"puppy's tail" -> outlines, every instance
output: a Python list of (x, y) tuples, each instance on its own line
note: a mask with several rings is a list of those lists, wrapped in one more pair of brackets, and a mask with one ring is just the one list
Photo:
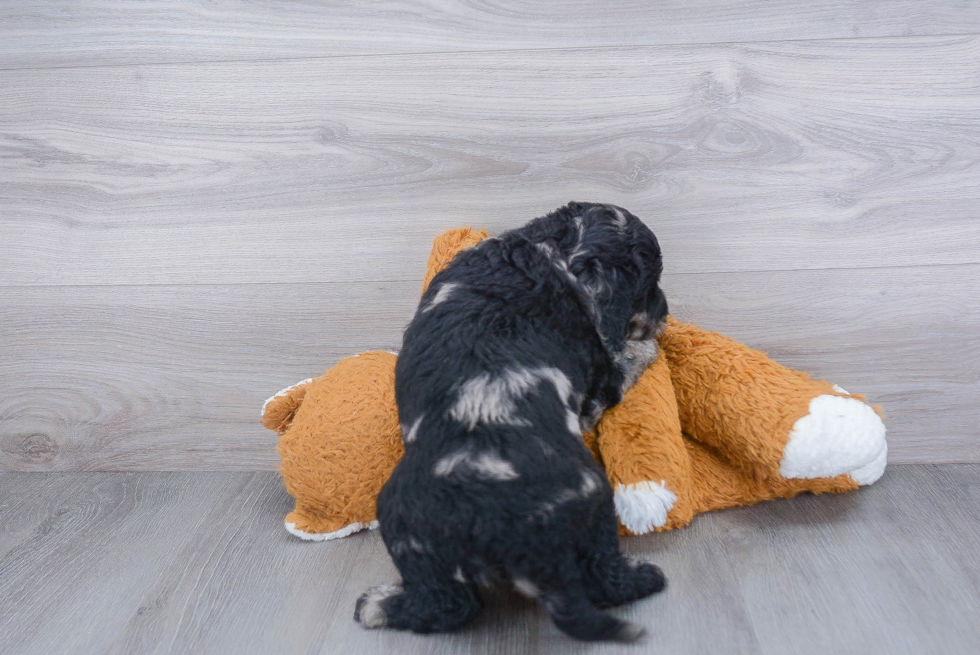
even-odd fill
[(645, 633), (645, 629), (641, 626), (624, 621), (598, 610), (587, 597), (581, 583), (573, 583), (562, 589), (543, 594), (540, 600), (543, 607), (558, 628), (573, 638), (584, 641), (606, 641), (633, 642), (641, 638)]

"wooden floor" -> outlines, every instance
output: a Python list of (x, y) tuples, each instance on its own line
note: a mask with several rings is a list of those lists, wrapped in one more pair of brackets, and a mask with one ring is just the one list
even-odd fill
[(358, 628), (351, 618), (357, 594), (373, 584), (395, 581), (396, 575), (377, 533), (362, 533), (337, 542), (307, 543), (286, 534), (281, 522), (291, 502), (275, 474), (266, 472), (0, 473), (0, 653), (485, 653), (490, 654), (604, 652), (795, 654), (859, 653), (863, 655), (976, 654), (980, 634), (980, 465), (916, 465), (890, 468), (876, 485), (841, 496), (803, 497), (701, 516), (688, 528), (664, 534), (622, 539), (626, 551), (649, 557), (664, 567), (670, 581), (666, 593), (616, 611), (650, 630), (642, 647), (578, 645), (561, 635), (533, 603), (501, 590), (490, 595), (487, 610), (476, 624), (456, 634), (426, 637)]

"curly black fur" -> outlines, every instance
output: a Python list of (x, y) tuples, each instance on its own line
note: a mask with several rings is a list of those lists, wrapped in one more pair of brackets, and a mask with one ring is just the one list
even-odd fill
[(396, 394), (406, 453), (377, 499), (382, 537), (403, 579), (401, 586), (376, 587), (359, 598), (354, 617), (366, 627), (385, 626), (422, 632), (451, 630), (477, 618), (482, 607), (477, 585), (509, 580), (523, 594), (537, 598), (561, 630), (581, 640), (635, 640), (643, 630), (596, 610), (647, 596), (663, 589), (666, 580), (655, 565), (626, 558), (619, 551), (612, 488), (580, 437), (608, 407), (614, 406), (656, 355), (656, 335), (668, 311), (658, 283), (662, 269), (661, 250), (651, 230), (622, 207), (573, 202), (542, 218), (464, 251), (433, 280), (405, 334), (396, 370)]

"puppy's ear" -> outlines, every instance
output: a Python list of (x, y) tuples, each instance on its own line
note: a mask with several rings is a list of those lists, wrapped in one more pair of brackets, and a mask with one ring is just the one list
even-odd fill
[(576, 228), (569, 231), (572, 241), (568, 261), (570, 269), (579, 281), (594, 293), (601, 291), (609, 271), (628, 264), (629, 242), (624, 226), (609, 207), (600, 205), (590, 205), (583, 203), (573, 203), (568, 206), (576, 210), (572, 223)]
[(648, 303), (646, 308), (646, 312), (651, 319), (659, 326), (666, 320), (669, 312), (668, 304), (665, 296), (658, 284), (652, 293), (648, 297)]
[(596, 325), (607, 349), (616, 352), (624, 349), (633, 312), (632, 307), (635, 288), (635, 281), (631, 281), (624, 275), (620, 269), (611, 269), (604, 278), (602, 290), (595, 296), (597, 310)]
[(569, 268), (592, 300), (596, 324), (608, 349), (616, 351), (623, 347), (632, 331), (631, 320), (638, 314), (645, 314), (642, 322), (651, 324), (641, 331), (644, 336), (657, 331), (667, 312), (666, 302), (658, 285), (663, 266), (660, 248), (656, 238), (646, 225), (621, 208), (607, 205), (578, 205), (578, 239), (569, 258)]
[(668, 310), (666, 300), (659, 284), (663, 269), (662, 253), (656, 237), (643, 223), (637, 220), (631, 225), (630, 254), (639, 282), (637, 286), (638, 294), (635, 298), (633, 310), (635, 314), (646, 314), (646, 320), (659, 325), (665, 318)]
[(636, 283), (635, 276), (619, 267), (590, 254), (573, 263), (570, 267), (582, 290), (594, 324), (606, 348), (612, 351), (619, 351), (624, 347), (628, 326), (633, 313), (632, 309)]
[(574, 203), (568, 207), (575, 210), (573, 219), (577, 234), (568, 259), (569, 269), (583, 289), (591, 307), (593, 320), (607, 349), (618, 351), (623, 347), (628, 324), (632, 313), (633, 298), (636, 288), (638, 270), (631, 257), (630, 234), (624, 215), (609, 206)]
[(667, 301), (661, 289), (656, 285), (649, 288), (640, 290), (640, 294), (635, 300), (633, 306), (633, 313), (628, 326), (627, 340), (648, 340), (659, 336), (668, 313)]

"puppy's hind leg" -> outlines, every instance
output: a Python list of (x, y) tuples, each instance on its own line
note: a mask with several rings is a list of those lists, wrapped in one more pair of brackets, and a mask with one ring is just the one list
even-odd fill
[(481, 613), (483, 606), (475, 584), (462, 578), (461, 573), (445, 572), (428, 555), (416, 554), (407, 562), (404, 557), (395, 562), (403, 576), (403, 584), (398, 586), (387, 585), (370, 589), (359, 598), (356, 604), (354, 618), (365, 628), (385, 627), (422, 633), (449, 631), (472, 622)]
[(662, 591), (666, 585), (666, 579), (661, 569), (652, 563), (627, 557), (620, 553), (618, 539), (618, 528), (611, 501), (596, 516), (579, 549), (578, 564), (584, 587), (589, 598), (598, 607), (617, 606)]
[(610, 641), (631, 642), (640, 638), (646, 631), (640, 626), (626, 622), (598, 610), (590, 600), (582, 583), (582, 579), (573, 559), (570, 555), (560, 568), (551, 568), (546, 574), (539, 571), (524, 578), (514, 578), (515, 589), (527, 596), (537, 598), (557, 627), (573, 638), (585, 641)]

